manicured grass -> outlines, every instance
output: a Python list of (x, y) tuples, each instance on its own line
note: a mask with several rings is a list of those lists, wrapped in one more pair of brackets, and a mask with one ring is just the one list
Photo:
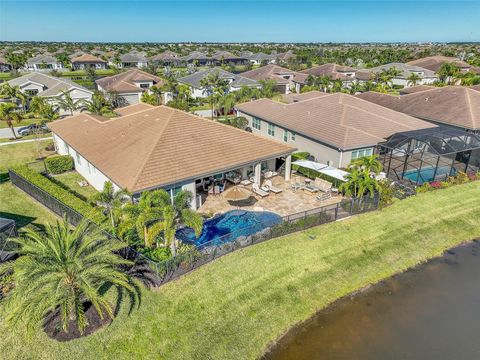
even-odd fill
[(57, 216), (34, 200), (29, 196), (14, 186), (9, 181), (7, 182), (0, 183), (0, 217), (9, 218), (15, 220), (18, 228), (21, 229), (26, 226), (40, 228), (46, 224), (54, 222)]
[(82, 187), (77, 183), (81, 181), (86, 181), (83, 177), (75, 171), (72, 171), (58, 175), (54, 175), (54, 179), (62, 183), (71, 190), (83, 196), (88, 199), (93, 195), (97, 193), (97, 192), (92, 186)]
[(90, 336), (65, 343), (60, 343), (50, 339), (40, 330), (28, 337), (23, 329), (11, 330), (0, 327), (0, 352), (17, 358), (58, 359), (78, 358), (153, 359), (253, 359), (259, 357), (268, 345), (293, 325), (312, 316), (315, 312), (340, 297), (427, 260), (460, 243), (480, 236), (480, 203), (478, 199), (480, 181), (427, 193), (396, 202), (388, 208), (269, 241), (229, 254), (158, 290), (145, 292), (139, 309), (129, 314), (125, 305), (111, 325)]
[(41, 156), (47, 156), (53, 154), (54, 152), (45, 150), (46, 146), (54, 142), (50, 139), (48, 140), (42, 140), (33, 142), (13, 144), (4, 146), (0, 146), (0, 173), (4, 173), (7, 172), (8, 168), (19, 165), (34, 161)]

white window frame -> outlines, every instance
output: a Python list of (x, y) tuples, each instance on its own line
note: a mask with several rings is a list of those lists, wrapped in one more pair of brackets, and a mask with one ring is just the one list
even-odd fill
[(252, 120), (252, 126), (254, 129), (261, 130), (261, 120), (259, 118), (253, 117)]
[(270, 123), (268, 123), (268, 130), (267, 128), (268, 135), (269, 135), (273, 137), (275, 136), (275, 125)]

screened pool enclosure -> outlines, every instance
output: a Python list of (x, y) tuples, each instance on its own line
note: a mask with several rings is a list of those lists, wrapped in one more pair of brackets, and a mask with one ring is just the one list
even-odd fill
[(403, 180), (418, 185), (433, 181), (442, 181), (461, 172), (478, 172), (480, 165), (480, 136), (466, 131), (443, 127), (425, 129), (399, 133), (392, 135), (388, 141), (377, 146), (377, 152), (385, 172), (389, 178), (396, 180)]

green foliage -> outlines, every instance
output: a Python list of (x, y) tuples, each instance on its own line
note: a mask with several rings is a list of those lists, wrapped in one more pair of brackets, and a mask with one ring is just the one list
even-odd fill
[(123, 259), (114, 252), (126, 247), (123, 242), (107, 238), (98, 228), (92, 229), (85, 220), (72, 231), (66, 218), (52, 226), (48, 226), (45, 233), (27, 229), (26, 236), (11, 240), (20, 246), (16, 252), (20, 256), (14, 261), (5, 263), (0, 266), (0, 274), (13, 273), (14, 287), (2, 303), (6, 325), (26, 324), (29, 328), (40, 328), (46, 315), (53, 311), (58, 311), (63, 331), (67, 332), (69, 323), (73, 320), (82, 334), (88, 323), (85, 311), (85, 303), (90, 302), (102, 320), (105, 315), (113, 318), (113, 310), (105, 295), (104, 286), (113, 284), (120, 290), (124, 289), (134, 296), (138, 295), (129, 277), (119, 267), (133, 265), (130, 261)]
[(99, 209), (93, 207), (63, 188), (53, 182), (46, 177), (38, 173), (26, 166), (20, 166), (12, 169), (15, 173), (24, 178), (36, 186), (40, 188), (56, 199), (73, 209), (88, 219), (99, 225), (105, 222), (106, 218)]
[(307, 160), (310, 155), (310, 153), (308, 152), (297, 152), (292, 154), (292, 161), (303, 160)]
[(45, 159), (45, 163), (48, 171), (53, 174), (59, 174), (72, 170), (74, 166), (74, 162), (72, 157), (69, 155), (54, 155), (56, 156), (52, 156)]
[(170, 248), (166, 247), (150, 248), (146, 247), (142, 247), (141, 249), (140, 247), (140, 253), (141, 253), (148, 258), (154, 261), (158, 261), (159, 262), (167, 260), (172, 256)]
[(395, 195), (394, 189), (391, 185), (391, 181), (387, 179), (378, 182), (379, 187), (380, 199), (379, 205), (381, 209), (382, 208), (392, 203), (394, 199), (394, 195)]
[(244, 130), (247, 126), (248, 124), (248, 120), (244, 117), (236, 117), (234, 118), (230, 118), (219, 120), (219, 122)]

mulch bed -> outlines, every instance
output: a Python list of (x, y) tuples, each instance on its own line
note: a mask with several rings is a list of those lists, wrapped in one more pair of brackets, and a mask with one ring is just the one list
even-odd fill
[(60, 316), (59, 310), (50, 313), (46, 316), (43, 328), (46, 334), (51, 338), (62, 342), (86, 336), (111, 323), (112, 319), (105, 313), (103, 319), (100, 318), (95, 308), (89, 303), (83, 304), (87, 310), (85, 313), (88, 323), (87, 327), (85, 329), (83, 334), (80, 333), (75, 322), (70, 320), (67, 333), (63, 331)]

